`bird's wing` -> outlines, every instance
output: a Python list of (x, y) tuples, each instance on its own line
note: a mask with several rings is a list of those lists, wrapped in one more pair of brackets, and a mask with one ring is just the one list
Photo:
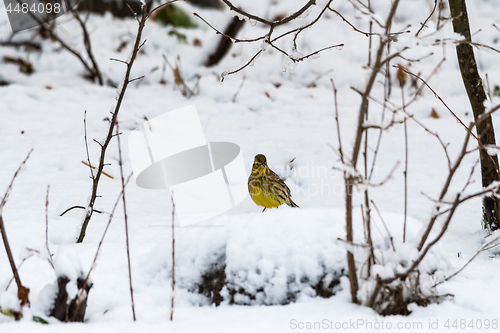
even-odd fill
[(270, 182), (271, 184), (276, 183), (283, 189), (288, 197), (291, 197), (291, 192), (290, 190), (284, 181), (273, 171), (269, 169), (269, 176)]

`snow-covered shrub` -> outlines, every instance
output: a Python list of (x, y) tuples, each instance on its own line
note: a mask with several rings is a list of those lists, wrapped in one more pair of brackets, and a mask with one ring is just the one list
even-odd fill
[[(342, 244), (338, 244), (337, 239), (343, 235), (342, 220), (342, 213), (336, 210), (293, 210), (284, 209), (279, 211), (270, 211), (265, 214), (257, 213), (242, 217), (232, 214), (225, 219), (223, 227), (202, 229), (192, 228), (176, 234), (176, 286), (187, 290), (191, 293), (204, 295), (207, 303), (219, 304), (225, 302), (232, 304), (262, 304), (266, 305), (285, 304), (295, 301), (302, 295), (308, 296), (332, 297), (339, 288), (340, 277), (345, 275), (345, 253)], [(146, 268), (152, 276), (158, 276), (160, 268), (165, 282), (169, 283), (171, 268), (171, 259), (168, 255), (170, 244), (163, 244), (152, 252)], [(192, 302), (200, 302), (198, 298), (193, 298)]]

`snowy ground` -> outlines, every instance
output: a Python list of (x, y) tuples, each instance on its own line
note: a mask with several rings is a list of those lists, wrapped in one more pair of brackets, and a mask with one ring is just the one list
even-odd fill
[[(133, 323), (130, 307), (123, 216), (120, 208), (112, 222), (94, 271), (85, 324), (72, 324), (70, 329), (76, 332), (194, 331), (283, 332), (307, 327), (307, 323), (321, 322), (321, 328), (366, 331), (379, 331), (382, 323), (412, 331), (429, 331), (437, 320), (441, 330), (448, 319), (450, 327), (457, 318), (460, 331), (482, 331), (468, 324), (500, 319), (497, 304), (500, 294), (494, 283), (500, 278), (497, 248), (483, 253), (459, 275), (436, 289), (439, 294), (452, 293), (455, 298), (425, 308), (413, 307), (410, 317), (381, 317), (368, 308), (351, 304), (348, 279), (341, 276), (336, 295), (328, 299), (317, 297), (310, 285), (328, 274), (345, 269), (345, 250), (337, 238), (345, 238), (343, 176), (333, 168), (339, 160), (326, 143), (338, 147), (330, 77), (338, 87), (339, 115), (344, 150), (352, 146), (360, 97), (351, 87), (362, 89), (367, 77), (368, 38), (357, 33), (332, 12), (328, 14), (298, 39), (299, 52), (306, 54), (326, 46), (343, 43), (345, 47), (323, 52), (320, 58), (302, 62), (292, 71), (282, 72), (283, 56), (270, 48), (250, 67), (219, 84), (220, 73), (243, 66), (260, 48), (261, 43), (233, 45), (229, 56), (214, 69), (201, 66), (219, 38), (213, 31), (193, 16), (200, 28), (184, 30), (188, 43), (179, 43), (164, 27), (149, 21), (143, 35), (148, 40), (132, 71), (132, 77), (146, 75), (145, 79), (131, 83), (120, 113), (120, 128), (126, 135), (144, 120), (190, 104), (196, 104), (207, 140), (235, 142), (241, 147), (248, 173), (255, 154), (266, 154), (270, 167), (285, 178), (300, 211), (285, 207), (264, 213), (248, 198), (235, 209), (192, 228), (177, 228), (177, 283), (175, 321), (169, 322), (171, 279), (170, 237), (171, 207), (167, 192), (141, 189), (132, 182), (126, 188), (135, 302), (138, 321)], [(30, 288), (31, 314), (45, 316), (56, 274), (46, 261), (45, 234), (45, 192), (50, 184), (49, 225), (49, 245), (58, 269), (73, 274), (88, 270), (109, 217), (105, 214), (94, 214), (83, 244), (75, 244), (84, 213), (78, 209), (59, 217), (66, 208), (87, 203), (91, 188), (88, 168), (81, 163), (86, 157), (83, 135), (83, 114), (87, 111), (88, 138), (103, 139), (107, 130), (109, 112), (115, 105), (116, 89), (91, 83), (82, 78), (83, 68), (77, 59), (52, 42), (40, 39), (33, 30), (17, 34), (13, 40), (35, 39), (44, 45), (40, 54), (0, 46), (0, 56), (29, 57), (36, 71), (30, 76), (20, 73), (16, 66), (0, 62), (0, 78), (12, 84), (0, 87), (0, 190), (1, 195), (30, 148), (34, 152), (16, 181), (3, 215), (16, 264), (35, 249), (41, 253), (25, 261), (20, 271), (23, 284)], [(392, 31), (411, 30), (399, 37), (395, 50), (411, 44), (404, 57), (414, 59), (433, 54), (410, 66), (410, 70), (427, 78), (442, 58), (447, 58), (429, 83), (465, 124), (473, 120), (456, 61), (451, 22), (435, 35), (436, 14), (418, 40), (413, 37), (435, 4), (430, 0), (402, 0)], [(421, 193), (437, 198), (447, 172), (447, 161), (437, 140), (409, 120), (408, 240), (416, 239), (431, 214), (433, 203)], [(460, 206), (446, 235), (423, 264), (428, 270), (437, 270), (435, 282), (461, 268), (487, 240), (480, 224), (480, 198)], [(106, 78), (118, 84), (124, 75), (124, 65), (108, 58), (128, 59), (137, 27), (136, 20), (120, 20), (107, 16), (90, 16), (88, 24), (95, 56)], [(466, 133), (431, 91), (424, 90), (422, 97), (407, 110), (443, 138), (453, 159), (457, 155)], [(201, 275), (225, 250), (226, 274), (234, 284), (254, 291), (255, 300), (241, 299), (235, 303), (252, 305), (230, 305), (227, 293), (220, 307), (210, 306), (205, 297), (191, 290)], [(403, 215), (403, 163), (399, 164), (391, 179), (382, 187), (372, 188), (371, 195), (395, 239), (401, 239)], [(471, 28), (476, 42), (498, 47), (500, 12), (495, 0), (468, 1)], [(382, 181), (396, 163), (404, 161), (404, 133), (401, 125), (392, 127), (382, 139), (373, 182)], [(51, 319), (51, 326), (31, 322), (27, 312), (20, 324), (0, 314), (1, 332), (64, 332), (69, 327)], [(174, 86), (172, 72), (167, 68), (162, 75), (163, 54), (173, 63), (178, 55), (189, 86), (200, 75), (199, 94), (187, 100)], [(302, 1), (283, 1), (273, 5), (261, 0), (249, 2), (235, 1), (245, 9), (268, 18), (290, 13), (302, 6)], [(488, 74), (490, 86), (500, 85), (498, 52), (475, 49), (481, 75)], [(5, 252), (0, 249), (0, 307), (12, 306), (16, 296), (15, 283), (4, 291), (12, 276)], [(103, 177), (96, 208), (109, 213), (121, 189), (120, 180)], [(78, 25), (66, 15), (58, 19), (61, 36), (83, 51)], [(331, 5), (362, 30), (368, 30), (367, 17), (356, 12), (347, 0), (338, 0)], [(230, 12), (205, 10), (179, 4), (189, 12), (195, 11), (221, 30), (230, 19)], [(463, 187), (477, 158), (473, 153), (465, 158), (449, 197)], [(118, 178), (118, 148), (114, 140), (107, 156), (107, 172)], [(246, 24), (238, 38), (251, 38), (267, 32), (263, 26)], [(375, 243), (385, 247), (386, 232), (379, 218), (374, 216)], [(355, 203), (355, 239), (363, 241), (359, 195)], [(0, 7), (0, 39), (5, 40), (11, 33), (4, 10)], [(372, 102), (370, 122), (380, 123), (381, 107)], [(325, 1), (320, 1), (310, 16), (292, 24), (295, 28), (313, 19)], [(388, 4), (375, 3), (374, 11), (384, 20)], [(392, 101), (401, 103), (394, 68)], [(476, 167), (470, 191), (480, 190), (480, 175)], [(123, 139), (125, 175), (131, 171), (126, 143)], [(91, 159), (96, 165), (99, 151), (96, 144), (90, 144)], [(290, 289), (296, 292), (296, 301), (282, 306)], [(382, 96), (383, 87), (378, 81), (372, 96)], [(291, 39), (277, 45), (291, 52)], [(245, 75), (244, 85), (233, 103), (233, 98)], [(440, 114), (439, 120), (429, 117), (433, 108)], [(405, 97), (413, 96), (414, 90), (406, 85)], [(121, 52), (116, 51), (122, 41), (130, 41)], [(378, 136), (374, 130), (370, 143), (374, 147)], [(497, 134), (500, 119), (494, 116)], [(202, 42), (201, 46), (192, 45), (196, 38)], [(462, 318), (468, 326), (460, 330)], [(408, 65), (405, 59), (393, 62)], [(168, 84), (159, 84), (163, 76)]]

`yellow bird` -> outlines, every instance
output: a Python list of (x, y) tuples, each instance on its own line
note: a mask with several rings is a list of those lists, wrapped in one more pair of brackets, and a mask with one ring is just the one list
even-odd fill
[(255, 156), (251, 173), (248, 180), (248, 187), (249, 193), (253, 201), (259, 206), (264, 207), (263, 212), (264, 212), (266, 208), (276, 208), (285, 203), (291, 207), (300, 207), (291, 200), (291, 191), (281, 178), (268, 167), (266, 157), (261, 154)]

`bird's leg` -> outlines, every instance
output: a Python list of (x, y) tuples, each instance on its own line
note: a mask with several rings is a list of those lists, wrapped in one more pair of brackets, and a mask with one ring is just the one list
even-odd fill
[(265, 206), (262, 212), (263, 212), (267, 209), (266, 208)]

